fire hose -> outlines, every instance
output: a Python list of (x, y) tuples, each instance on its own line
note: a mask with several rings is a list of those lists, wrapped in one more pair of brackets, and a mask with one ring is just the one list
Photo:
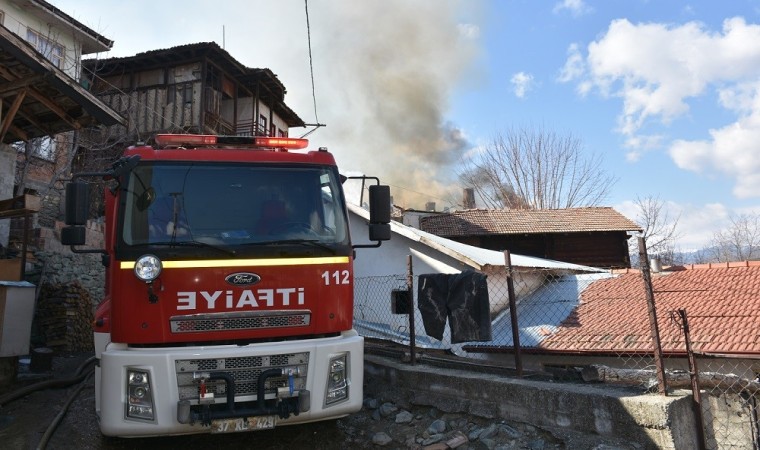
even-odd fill
[(47, 380), (27, 386), (0, 396), (0, 408), (13, 401), (40, 390), (55, 388), (64, 388), (79, 383), (79, 386), (70, 394), (58, 415), (53, 420), (46, 430), (36, 448), (39, 450), (43, 450), (46, 446), (50, 438), (61, 421), (66, 414), (71, 404), (84, 387), (93, 372), (93, 368), (88, 368), (96, 359), (94, 355), (83, 362), (77, 369), (72, 377), (67, 378)]

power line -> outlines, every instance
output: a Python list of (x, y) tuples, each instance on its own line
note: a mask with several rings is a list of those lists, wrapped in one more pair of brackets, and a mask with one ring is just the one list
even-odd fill
[(308, 50), (309, 56), (309, 61), (311, 81), (312, 93), (314, 109), (315, 119), (316, 123), (319, 124), (319, 119), (318, 119), (315, 89), (314, 76), (313, 63), (311, 43), (310, 32), (310, 26), (308, 6), (308, 0), (304, 0), (305, 2), (305, 8), (307, 31)]

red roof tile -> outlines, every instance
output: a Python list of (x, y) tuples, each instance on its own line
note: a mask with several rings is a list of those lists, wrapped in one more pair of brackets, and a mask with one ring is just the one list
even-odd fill
[(588, 207), (584, 208), (553, 209), (543, 210), (502, 210), (474, 209), (459, 211), (448, 214), (431, 215), (420, 219), (420, 229), (444, 237), (481, 235), (488, 234), (520, 234), (604, 231), (642, 231), (638, 225), (610, 207)]
[[(653, 275), (652, 280), (663, 352), (685, 353), (684, 337), (676, 311), (680, 309), (686, 310), (694, 351), (734, 354), (760, 354), (760, 265), (756, 262), (729, 265), (688, 267)], [(541, 342), (541, 348), (562, 351), (649, 352), (653, 350), (643, 279), (638, 271), (628, 271), (617, 277), (597, 281), (582, 292), (580, 304), (562, 323), (556, 332)]]

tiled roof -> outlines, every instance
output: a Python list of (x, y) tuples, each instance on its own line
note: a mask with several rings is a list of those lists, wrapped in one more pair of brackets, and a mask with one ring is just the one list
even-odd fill
[[(505, 257), (503, 252), (472, 246), (458, 242), (420, 230), (396, 221), (391, 221), (390, 227), (394, 237), (384, 248), (399, 245), (404, 254), (413, 248), (402, 239), (396, 239), (396, 235), (412, 242), (416, 242), (430, 249), (422, 252), (427, 254), (428, 251), (439, 252), (477, 270), (484, 270), (488, 267), (503, 267), (505, 263)], [(512, 267), (534, 268), (547, 269), (573, 273), (597, 273), (606, 271), (599, 268), (512, 253), (511, 258)], [(369, 219), (369, 211), (347, 200), (348, 210), (365, 221), (361, 227), (366, 228), (366, 223)], [(350, 192), (351, 188), (350, 180), (348, 185), (343, 187)], [(346, 196), (351, 199), (351, 193)]]
[(521, 234), (605, 231), (642, 231), (638, 225), (610, 207), (588, 207), (584, 208), (553, 209), (543, 210), (509, 210), (474, 209), (458, 211), (451, 213), (420, 218), (420, 229), (443, 237), (470, 236), (489, 234)]
[[(676, 312), (680, 309), (686, 310), (694, 351), (730, 354), (760, 354), (760, 262), (738, 263), (691, 267), (653, 275), (652, 280), (663, 352), (685, 353), (684, 338)], [(566, 352), (651, 352), (653, 348), (644, 285), (641, 274), (637, 271), (630, 271), (617, 277), (596, 281), (583, 291), (580, 303), (560, 325), (556, 332), (541, 342), (540, 348)]]

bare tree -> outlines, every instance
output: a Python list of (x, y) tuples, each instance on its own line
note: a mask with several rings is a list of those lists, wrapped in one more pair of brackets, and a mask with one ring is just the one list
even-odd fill
[[(664, 202), (658, 197), (649, 195), (643, 197), (637, 196), (634, 202), (637, 208), (636, 223), (642, 228), (647, 247), (647, 252), (650, 257), (657, 257), (663, 264), (670, 265), (682, 263), (677, 257), (676, 242), (680, 235), (677, 230), (680, 214), (674, 216), (668, 211)], [(629, 243), (632, 259), (638, 259), (638, 243), (637, 239), (632, 239)]]
[(616, 180), (603, 169), (601, 156), (584, 154), (581, 140), (571, 136), (562, 136), (540, 129), (511, 129), (507, 134), (497, 134), (476, 158), (466, 161), (459, 177), (467, 187), (472, 187), (482, 202), (489, 208), (538, 209), (552, 209), (599, 205), (605, 199)]
[(730, 217), (730, 226), (723, 230), (714, 233), (710, 251), (712, 255), (712, 260), (717, 262), (740, 261), (751, 260), (760, 258), (760, 214), (756, 213), (750, 213)]

